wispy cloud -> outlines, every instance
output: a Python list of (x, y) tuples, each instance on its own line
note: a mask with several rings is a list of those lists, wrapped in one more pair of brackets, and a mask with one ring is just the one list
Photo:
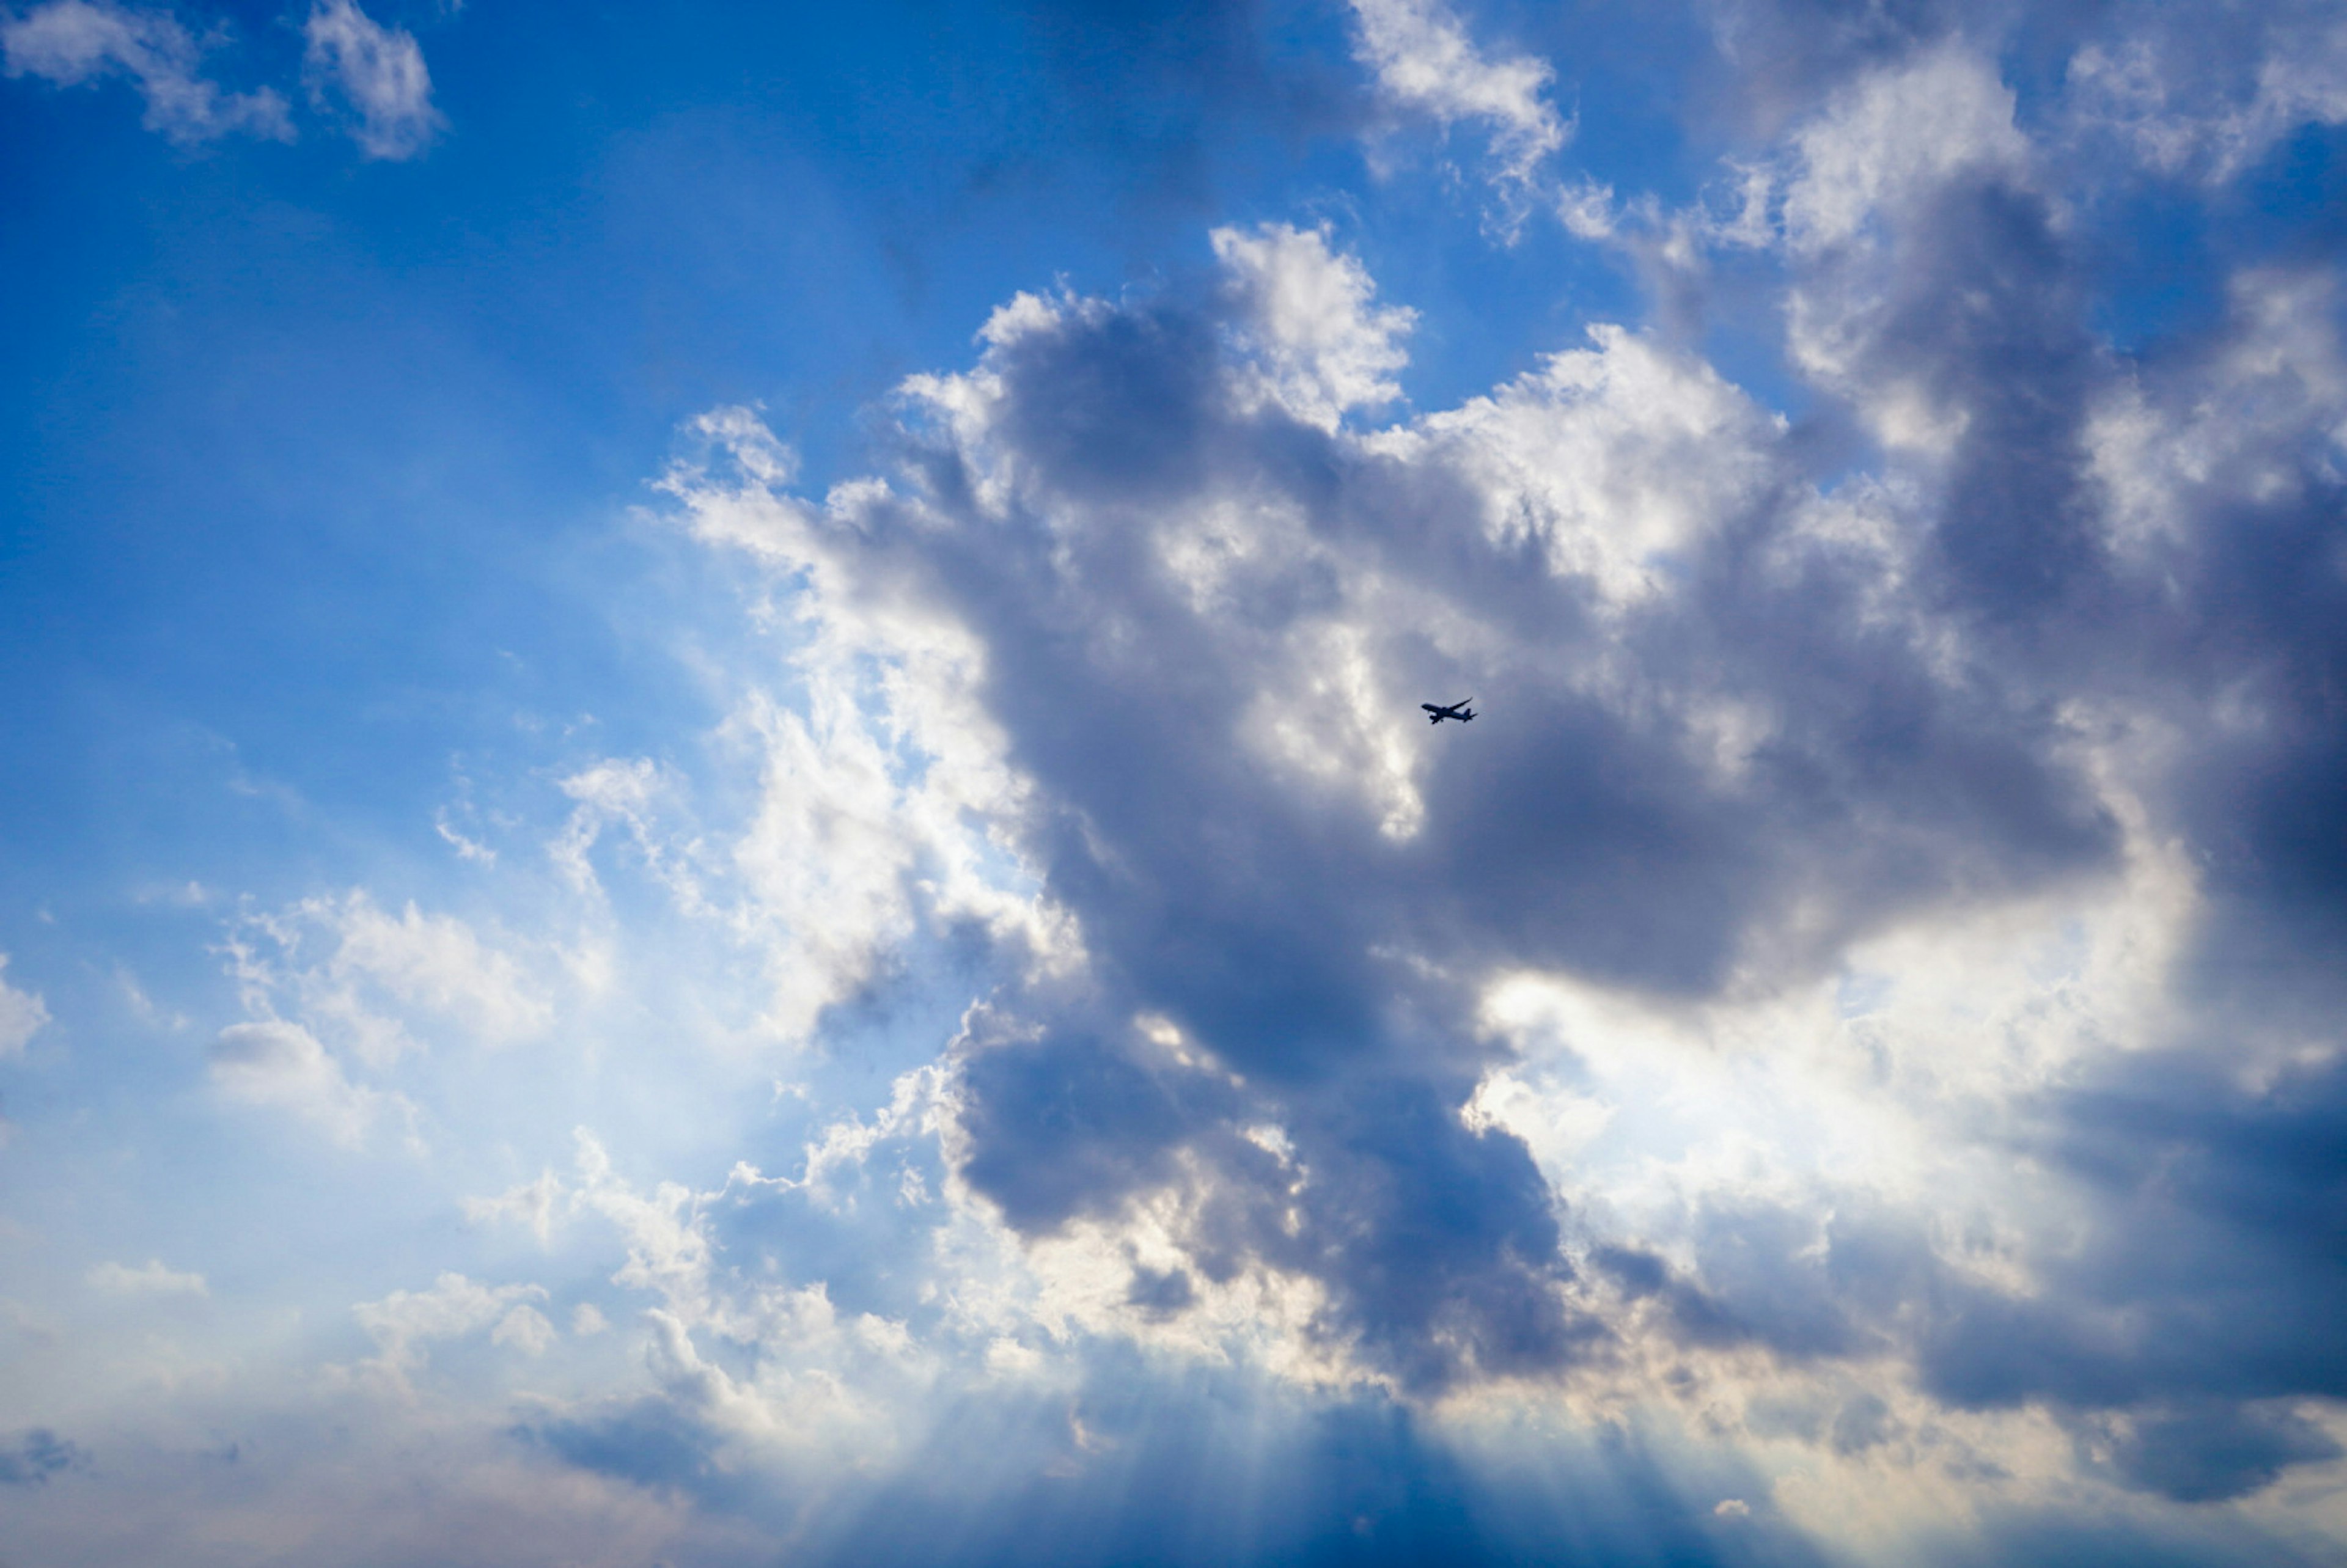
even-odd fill
[(1378, 95), (1399, 114), (1428, 118), (1443, 128), (1464, 122), (1480, 127), (1488, 137), (1497, 178), (1503, 185), (1520, 190), (1530, 185), (1541, 163), (1565, 145), (1572, 129), (1546, 97), (1555, 73), (1545, 61), (1526, 55), (1490, 56), (1471, 40), (1461, 20), (1440, 0), (1353, 0), (1358, 58), (1372, 74)]
[(170, 1270), (159, 1260), (150, 1259), (144, 1266), (133, 1267), (116, 1263), (105, 1263), (93, 1267), (87, 1277), (92, 1286), (107, 1293), (129, 1296), (182, 1296), (202, 1297), (210, 1296), (208, 1283), (200, 1273)]
[(18, 989), (7, 984), (5, 977), (8, 960), (7, 955), (0, 953), (0, 1060), (21, 1053), (36, 1034), (50, 1021), (50, 1014), (40, 993)]
[(319, 0), (305, 24), (305, 68), (313, 102), (323, 108), (331, 97), (339, 98), (358, 117), (351, 133), (368, 158), (396, 161), (418, 157), (446, 128), (446, 121), (431, 102), (431, 81), (420, 46), (408, 31), (374, 23), (353, 0)]
[(113, 5), (101, 0), (53, 0), (27, 13), (0, 20), (0, 43), (9, 76), (37, 76), (63, 87), (81, 85), (115, 73), (128, 77), (146, 101), (145, 125), (180, 143), (197, 143), (239, 134), (291, 141), (295, 136), (283, 97), (266, 87), (243, 94), (228, 92), (200, 73), (203, 47), (169, 11)]

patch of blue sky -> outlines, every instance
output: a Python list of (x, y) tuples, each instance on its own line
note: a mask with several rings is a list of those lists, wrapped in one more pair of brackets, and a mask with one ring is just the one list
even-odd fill
[(2147, 357), (2192, 353), (2221, 323), (2229, 302), (2228, 281), (2246, 269), (2315, 265), (2336, 251), (2342, 234), (2337, 213), (2347, 196), (2347, 133), (2335, 127), (2307, 126), (2279, 140), (2231, 181), (2213, 187), (2186, 176), (2143, 174), (2092, 205), (2080, 242), (2095, 271), (2092, 320), (2099, 333), (2122, 354)]

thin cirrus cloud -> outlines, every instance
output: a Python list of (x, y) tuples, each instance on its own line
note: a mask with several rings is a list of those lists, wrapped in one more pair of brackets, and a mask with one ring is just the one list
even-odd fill
[[(285, 97), (271, 87), (231, 93), (202, 73), (203, 58), (219, 41), (214, 34), (199, 40), (169, 10), (115, 5), (103, 0), (55, 0), (0, 24), (0, 43), (9, 76), (36, 76), (61, 87), (76, 87), (118, 74), (129, 77), (146, 103), (144, 124), (176, 142), (194, 145), (240, 135), (292, 142), (297, 134)], [(304, 77), (313, 108), (347, 113), (349, 133), (369, 159), (395, 161), (416, 158), (446, 129), (446, 120), (432, 104), (430, 81), (420, 46), (408, 31), (379, 26), (351, 0), (321, 0), (304, 23)]]

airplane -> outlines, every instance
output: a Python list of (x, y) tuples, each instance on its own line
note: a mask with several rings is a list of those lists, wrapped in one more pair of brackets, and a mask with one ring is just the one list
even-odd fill
[(1473, 700), (1470, 698), (1444, 707), (1424, 702), (1419, 706), (1430, 714), (1430, 723), (1438, 724), (1447, 718), (1465, 722), (1472, 721), (1476, 716), (1470, 706)]

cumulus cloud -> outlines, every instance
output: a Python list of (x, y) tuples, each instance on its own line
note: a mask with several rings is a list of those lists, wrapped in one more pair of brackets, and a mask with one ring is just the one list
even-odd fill
[(406, 906), (395, 916), (361, 888), (343, 896), (313, 897), (273, 912), (243, 911), (233, 920), (220, 950), (247, 1018), (220, 1030), (207, 1053), (210, 1080), (230, 1099), (288, 1112), (328, 1132), (336, 1142), (354, 1149), (386, 1118), (405, 1124), (409, 1145), (416, 1148), (416, 1106), (393, 1081), (402, 1061), (438, 1046), (475, 1050), (505, 1049), (543, 1037), (555, 1020), (559, 982), (571, 978), (577, 956), (540, 941), (513, 950), (486, 938), (462, 919)]
[[(731, 458), (670, 480), (702, 537), (790, 567), (817, 619), (850, 607), (885, 660), (945, 645), (970, 670), (968, 763), (1004, 784), (972, 802), (1065, 918), (1059, 967), (1018, 969), (967, 1018), (938, 1102), (950, 1199), (979, 1201), (1088, 1321), (1146, 1338), (1254, 1291), (1256, 1352), (1438, 1400), (1528, 1378), (1662, 1403), (1691, 1366), (1747, 1399), (1752, 1433), (1793, 1434), (1835, 1463), (1953, 1467), (2032, 1451), (2021, 1486), (2058, 1486), (2068, 1466), (2177, 1500), (2240, 1495), (2333, 1451), (2308, 1402), (2337, 1397), (2303, 1330), (2331, 1311), (2329, 1266), (2259, 1251), (2229, 1203), (2307, 1201), (2327, 1164), (2215, 1174), (2259, 1126), (2321, 1125), (2336, 1038), (2274, 994), (2261, 1022), (2217, 1000), (2201, 966), (2241, 942), (2320, 994), (2334, 832), (2306, 813), (2337, 764), (2318, 719), (2339, 573), (2311, 565), (2339, 442), (2328, 298), (2311, 281), (2245, 274), (2236, 319), (2195, 359), (2127, 375), (2094, 345), (2058, 210), (1993, 66), (1940, 42), (1867, 68), (1788, 135), (1765, 210), (1787, 268), (1794, 362), (1883, 436), (1884, 472), (1821, 478), (1791, 428), (1682, 347), (1615, 326), (1460, 407), (1348, 430), (1399, 364), (1399, 322), (1326, 235), (1277, 228), (1216, 235), (1226, 286), (1205, 306), (1024, 296), (989, 323), (976, 366), (907, 384), (897, 473), (797, 501), (774, 437), (738, 413), (703, 426)], [(2215, 1204), (2196, 1277), (2261, 1279), (2271, 1332), (2199, 1347), (2184, 1321), (2243, 1321), (2136, 1254), (2129, 1226), (2168, 1163), (2132, 1110), (2223, 1027), (2265, 1087), (2182, 1095), (2232, 1116), (2164, 1132)], [(1482, 699), (1471, 730), (1411, 725), (1418, 699)], [(867, 1159), (879, 1130), (857, 1122), (795, 1178)], [(2258, 922), (2287, 898), (2295, 941)], [(2184, 646), (2221, 662), (2181, 678)], [(2116, 1126), (2130, 1161), (2092, 1151)], [(2209, 399), (2227, 373), (2260, 390)]]
[(412, 1378), (425, 1366), (434, 1342), (461, 1338), (488, 1328), (492, 1342), (534, 1355), (541, 1353), (555, 1337), (551, 1324), (528, 1303), (547, 1296), (542, 1286), (522, 1284), (489, 1286), (451, 1271), (440, 1275), (428, 1291), (395, 1290), (381, 1300), (356, 1305), (352, 1312), (376, 1347), (377, 1354), (353, 1368), (358, 1378), (398, 1394), (413, 1394)]
[[(975, 1013), (957, 1055), (960, 1174), (1018, 1229), (1042, 1237), (1177, 1192), (1176, 1245), (1209, 1284), (1262, 1272), (1311, 1281), (1321, 1301), (1301, 1327), (1412, 1389), (1571, 1367), (1605, 1338), (1576, 1287), (1554, 1197), (1517, 1137), (1460, 1115), (1488, 1050), (1471, 1020), (1474, 978), (1513, 965), (1565, 968), (1608, 983), (1695, 996), (1814, 970), (1853, 932), (1938, 897), (1989, 896), (2093, 866), (2109, 854), (2110, 826), (2053, 733), (2017, 737), (1930, 607), (1906, 599), (1897, 521), (1802, 491), (1775, 424), (1699, 366), (1621, 331), (1465, 409), (1357, 438), (1329, 429), (1321, 409), (1247, 397), (1212, 372), (1216, 343), (1247, 343), (1279, 302), (1244, 284), (1258, 254), (1226, 243), (1228, 323), (1078, 301), (1032, 304), (969, 376), (917, 382), (914, 487), (834, 497), (845, 522), (805, 548), (851, 593), (892, 589), (924, 623), (949, 617), (983, 641), (1005, 764), (1024, 780), (999, 824), (1069, 908), (1084, 953), (1079, 979), (1033, 981)], [(1511, 722), (1472, 731), (1472, 752), (1397, 723), (1432, 692), (1506, 692)], [(757, 474), (754, 437), (741, 488), (687, 492), (701, 515), (747, 519), (786, 507)], [(1863, 669), (1869, 700), (1809, 701)], [(1869, 702), (1906, 715), (1886, 748)], [(1076, 387), (1086, 438), (1065, 439)]]
[(295, 1023), (272, 1020), (229, 1026), (219, 1033), (208, 1053), (210, 1080), (231, 1099), (288, 1112), (317, 1125), (345, 1146), (357, 1146), (383, 1110), (405, 1103), (396, 1096), (351, 1082), (341, 1065), (309, 1030)]
[(542, 1356), (556, 1342), (557, 1331), (550, 1321), (534, 1307), (527, 1305), (517, 1305), (507, 1310), (492, 1329), (490, 1338), (493, 1344), (516, 1348), (529, 1356)]
[[(760, 809), (749, 822), (723, 834), (704, 833), (691, 819), (688, 785), (643, 759), (608, 759), (563, 781), (563, 791), (577, 803), (551, 854), (579, 886), (600, 899), (605, 896), (596, 857), (625, 849), (667, 896), (674, 910), (752, 956), (766, 974), (766, 1003), (758, 1019), (759, 1036), (804, 1043), (826, 1009), (856, 995), (874, 979), (893, 947), (957, 901), (938, 877), (940, 853), (967, 860), (979, 852), (948, 806), (919, 777), (918, 737), (870, 720), (849, 687), (832, 689), (814, 713), (801, 713), (760, 692), (748, 697), (727, 723), (727, 746), (753, 759)], [(816, 646), (805, 657), (814, 669), (843, 651)]]
[[(881, 583), (859, 580), (837, 546), (856, 508), (880, 493), (872, 486), (848, 487), (815, 507), (784, 492), (796, 457), (745, 409), (723, 409), (693, 423), (693, 452), (661, 478), (696, 537), (740, 548), (784, 580), (807, 573), (816, 591), (791, 596), (797, 642), (787, 671), (808, 695), (804, 708), (759, 685), (746, 692), (720, 733), (725, 746), (757, 770), (756, 810), (745, 824), (721, 833), (694, 829), (680, 784), (643, 759), (609, 759), (565, 782), (578, 805), (553, 853), (584, 888), (599, 888), (591, 854), (616, 829), (679, 909), (760, 954), (770, 989), (761, 1031), (803, 1042), (827, 1009), (858, 996), (897, 945), (917, 933), (978, 933), (1049, 968), (1071, 936), (998, 823), (1023, 784), (1001, 759), (998, 726), (978, 698), (985, 670), (971, 630)], [(1051, 308), (1024, 295), (988, 329), (1010, 341), (1028, 314)], [(983, 384), (957, 383), (940, 397), (970, 399), (972, 418), (989, 395)], [(712, 480), (711, 460), (751, 479), (755, 493)], [(961, 417), (940, 401), (938, 417)]]
[(204, 46), (167, 10), (137, 8), (88, 0), (53, 0), (26, 13), (0, 20), (0, 44), (9, 77), (35, 75), (62, 87), (78, 86), (118, 72), (130, 78), (146, 102), (145, 125), (179, 143), (198, 143), (241, 133), (289, 141), (295, 136), (282, 97), (266, 87), (247, 94), (230, 93), (200, 73)]
[[(1739, 236), (1780, 269), (1789, 365), (1875, 445), (1854, 469), (1670, 333), (1603, 323), (1457, 407), (1393, 410), (1413, 319), (1324, 228), (1215, 230), (1216, 286), (1162, 297), (1017, 296), (986, 323), (972, 364), (908, 379), (884, 432), (888, 470), (803, 496), (796, 455), (749, 408), (712, 410), (660, 481), (679, 526), (746, 566), (790, 629), (785, 681), (748, 680), (715, 743), (756, 779), (742, 816), (721, 819), (684, 766), (622, 754), (572, 770), (548, 855), (596, 919), (625, 921), (627, 876), (764, 968), (764, 1036), (819, 1051), (847, 1003), (884, 994), (926, 942), (979, 977), (939, 1059), (896, 1074), (884, 1102), (816, 1116), (796, 1156), (700, 1184), (622, 1180), (601, 1143), (465, 1213), (562, 1246), (608, 1246), (609, 1289), (636, 1301), (637, 1388), (532, 1411), (518, 1429), (536, 1452), (659, 1493), (745, 1509), (740, 1476), (908, 1475), (974, 1409), (1069, 1475), (1159, 1474), (1086, 1369), (1118, 1350), (1440, 1419), (1468, 1447), (1542, 1403), (1737, 1450), (1684, 1525), (1778, 1552), (1797, 1530), (1866, 1553), (1957, 1517), (1984, 1475), (2018, 1516), (2086, 1484), (2115, 1511), (2249, 1498), (2337, 1458), (2339, 1271), (2308, 1241), (2336, 1177), (2338, 839), (2336, 501), (2347, 384), (2328, 268), (2245, 268), (2220, 323), (2157, 363), (2127, 364), (2096, 341), (2062, 179), (1988, 52), (1946, 38), (1856, 62), (1759, 161)], [(246, 921), (236, 962), (255, 1014), (214, 1048), (221, 1086), (356, 1129), (388, 1105), (351, 1074), (396, 1062), (429, 1028), (526, 1040), (553, 1017), (539, 947), (354, 894)], [(361, 1309), (384, 1387), (415, 1388), (436, 1347), (471, 1337), (522, 1357), (569, 1352), (546, 1295), (453, 1276)], [(1417, 702), (1473, 695), (1478, 724), (1424, 726)], [(1010, 1399), (1067, 1400), (1047, 1422), (1010, 1422)], [(1862, 1522), (1838, 1501), (1862, 1483), (1885, 1500)]]
[(385, 27), (370, 18), (353, 0), (318, 0), (304, 26), (305, 67), (313, 100), (323, 108), (332, 93), (358, 117), (351, 133), (368, 158), (396, 161), (420, 156), (446, 128), (446, 119), (432, 103), (429, 74), (418, 42), (405, 29)]
[(1326, 233), (1268, 223), (1250, 235), (1229, 228), (1214, 231), (1213, 250), (1239, 301), (1239, 350), (1258, 366), (1241, 396), (1243, 402), (1275, 401), (1298, 419), (1331, 430), (1348, 409), (1388, 404), (1401, 393), (1390, 376), (1408, 362), (1398, 340), (1409, 330), (1416, 313), (1401, 307), (1372, 305), (1375, 286), (1356, 259), (1330, 252)]
[(1833, 107), (1801, 128), (1793, 138), (1798, 170), (1783, 200), (1788, 238), (1798, 248), (1813, 251), (1850, 241), (1887, 202), (1931, 201), (1950, 179), (1968, 170), (2014, 169), (2025, 159), (2025, 143), (2013, 123), (2014, 98), (1988, 60), (1951, 44), (1870, 74), (1850, 86)]
[(542, 951), (519, 957), (485, 939), (469, 924), (452, 916), (425, 914), (411, 902), (395, 916), (382, 909), (364, 888), (340, 897), (313, 897), (277, 912), (241, 916), (223, 948), (248, 1012), (265, 1020), (286, 1014), (370, 1068), (385, 1069), (436, 1035), (493, 1049), (539, 1037), (556, 1016), (554, 981), (545, 970), (560, 960)]
[(510, 956), (486, 946), (466, 924), (451, 917), (425, 917), (412, 902), (396, 917), (382, 913), (364, 893), (353, 893), (337, 907), (314, 902), (299, 912), (333, 934), (337, 945), (326, 970), (333, 981), (369, 980), (396, 1001), (449, 1017), (479, 1038), (493, 1043), (522, 1039), (542, 1031), (551, 1020), (551, 1001)]

